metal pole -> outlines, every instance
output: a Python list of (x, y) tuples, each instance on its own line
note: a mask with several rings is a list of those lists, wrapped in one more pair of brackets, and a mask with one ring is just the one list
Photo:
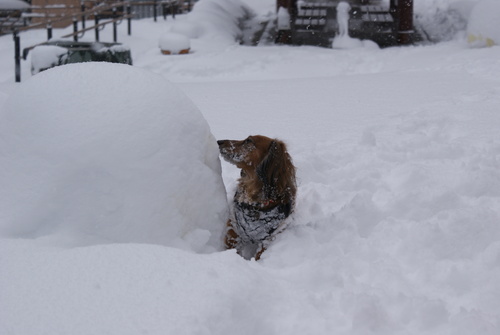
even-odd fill
[(52, 26), (51, 21), (48, 21), (47, 26), (47, 38), (48, 40), (52, 39)]
[(154, 23), (155, 22), (157, 22), (157, 0), (154, 0), (153, 3), (154, 8), (153, 6)]
[(127, 6), (127, 15), (129, 16), (127, 20), (128, 22), (128, 34), (130, 37), (131, 33), (131, 20), (132, 18), (130, 17), (131, 11), (131, 7), (129, 3)]
[(21, 61), (20, 42), (20, 38), (18, 34), (17, 30), (14, 30), (13, 35), (15, 46), (15, 82), (20, 82), (21, 80)]
[[(83, 14), (81, 15), (82, 25), (82, 29), (85, 29), (85, 21), (86, 19), (85, 14)], [(81, 1), (81, 12), (84, 13), (85, 11), (85, 5), (84, 1)]]
[(76, 17), (74, 15), (73, 20), (73, 30), (74, 34), (73, 36), (74, 42), (78, 42), (78, 33), (77, 35), (78, 27), (78, 21)]
[(117, 42), (117, 22), (115, 20), (117, 17), (117, 8), (115, 7), (114, 6), (112, 10), (113, 14), (113, 20), (114, 18), (113, 25), (113, 41), (116, 42)]
[(97, 15), (97, 13), (94, 14), (95, 20), (95, 40), (98, 41), (99, 41), (99, 29), (98, 25), (99, 23), (99, 19)]

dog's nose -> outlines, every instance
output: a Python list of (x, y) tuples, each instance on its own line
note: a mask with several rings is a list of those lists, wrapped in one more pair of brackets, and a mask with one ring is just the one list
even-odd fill
[(224, 145), (226, 141), (227, 140), (218, 140), (217, 142), (219, 146)]

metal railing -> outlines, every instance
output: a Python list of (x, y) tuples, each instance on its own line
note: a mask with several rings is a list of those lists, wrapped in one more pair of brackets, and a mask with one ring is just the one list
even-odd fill
[[(137, 8), (147, 8), (150, 14), (156, 23), (158, 15), (162, 15), (165, 20), (169, 13), (175, 18), (175, 15), (180, 9), (178, 0), (151, 0), (149, 1), (119, 1), (111, 3), (107, 2), (97, 4), (90, 8), (86, 8), (84, 3), (90, 1), (82, 1), (80, 6), (67, 6), (63, 8), (78, 9), (75, 11), (60, 15), (52, 15), (36, 16), (40, 22), (27, 25), (23, 27), (13, 27), (12, 32), (14, 41), (15, 75), (15, 82), (21, 82), (21, 59), (26, 60), (29, 52), (37, 46), (43, 45), (48, 42), (43, 42), (23, 49), (23, 52), (21, 56), (20, 33), (28, 30), (44, 28), (47, 30), (47, 41), (51, 40), (53, 36), (53, 25), (60, 22), (71, 20), (73, 27), (73, 32), (60, 37), (65, 38), (72, 37), (76, 43), (88, 31), (95, 30), (95, 40), (99, 42), (100, 36), (99, 32), (107, 25), (113, 25), (113, 41), (117, 43), (117, 27), (123, 20), (127, 20), (127, 27), (128, 35), (131, 35), (132, 25), (132, 18), (137, 18), (136, 14)], [(93, 18), (95, 23), (90, 27), (85, 26), (87, 20)], [(188, 3), (188, 9), (191, 9), (192, 0), (181, 0), (182, 4)], [(52, 9), (47, 7), (32, 7), (35, 9)], [(81, 29), (77, 28), (80, 21)]]

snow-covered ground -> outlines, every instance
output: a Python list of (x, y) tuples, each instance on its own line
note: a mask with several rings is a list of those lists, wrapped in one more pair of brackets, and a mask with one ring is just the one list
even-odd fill
[[(205, 5), (192, 16), (211, 18), (198, 27), (188, 15), (165, 21), (135, 20), (129, 37), (124, 24), (119, 27), (119, 40), (131, 48), (134, 63), (133, 78), (116, 74), (117, 65), (90, 65), (89, 79), (101, 73), (107, 84), (132, 83), (133, 93), (91, 85), (79, 69), (82, 86), (57, 83), (57, 75), (67, 81), (80, 66), (66, 66), (30, 77), (30, 60), (22, 62), (22, 84), (14, 84), (12, 36), (0, 36), (0, 156), (2, 209), (0, 227), (0, 334), (381, 334), (498, 335), (500, 329), (500, 45), (479, 49), (468, 44), (466, 25), (447, 41), (431, 45), (379, 49), (370, 44), (347, 50), (267, 45), (252, 47), (231, 42), (240, 33), (231, 22), (222, 22), (216, 6)], [(168, 176), (202, 153), (217, 172), (212, 146), (181, 156), (207, 124), (215, 139), (241, 139), (251, 134), (261, 134), (286, 140), (298, 172), (298, 201), (289, 229), (280, 235), (259, 262), (245, 261), (234, 252), (202, 247), (208, 240), (218, 234), (212, 218), (188, 231), (158, 227), (158, 195), (168, 199), (173, 190), (161, 190), (162, 184), (193, 189), (194, 182)], [(189, 143), (155, 143), (179, 137), (177, 128), (168, 124), (157, 110), (157, 103), (184, 94), (173, 99), (182, 111), (193, 101), (201, 115), (189, 107), (187, 116), (174, 116), (181, 126), (192, 116), (194, 133), (188, 133)], [(162, 56), (158, 44), (160, 37), (168, 31), (193, 33), (189, 55)], [(230, 200), (238, 177), (238, 170), (222, 161), (222, 177)], [(417, 15), (430, 14), (437, 7), (442, 18), (446, 1), (427, 0), (416, 3)], [(70, 220), (89, 218), (106, 225), (99, 213), (107, 213), (113, 217), (112, 228), (100, 237), (102, 227)], [(190, 208), (182, 201), (175, 205), (185, 217), (202, 218), (206, 203)], [(45, 40), (44, 30), (21, 33), (23, 48)], [(247, 1), (263, 17), (275, 8), (272, 0)], [(87, 116), (70, 117), (63, 112), (68, 108), (103, 108), (104, 117), (94, 110)], [(150, 137), (146, 132), (135, 134), (136, 146), (123, 131), (135, 128), (155, 130)], [(470, 13), (476, 1), (452, 1), (455, 7)], [(221, 193), (216, 182), (197, 191), (201, 198), (210, 192)], [(60, 238), (66, 222), (71, 228), (73, 244)], [(114, 160), (113, 138), (124, 140)], [(135, 120), (142, 107), (151, 124)], [(24, 219), (21, 227), (8, 220), (14, 213)], [(112, 41), (110, 27), (101, 32), (102, 41)], [(117, 222), (117, 203), (128, 216)], [(137, 194), (132, 188), (143, 176), (147, 177)], [(92, 93), (94, 102), (74, 105)], [(171, 217), (164, 217), (165, 225), (179, 224)], [(139, 147), (148, 154), (127, 155)], [(26, 180), (40, 176), (31, 189)], [(67, 34), (69, 29), (54, 31), (55, 36)], [(145, 103), (127, 103), (146, 96)], [(203, 175), (188, 165), (184, 170)], [(86, 155), (72, 155), (71, 147)], [(160, 240), (165, 231), (175, 235)], [(155, 153), (173, 153), (169, 159)], [(230, 0), (213, 0), (218, 6)], [(179, 192), (180, 199), (194, 196)], [(136, 213), (139, 221), (126, 220)], [(238, 6), (228, 14), (241, 13)], [(75, 176), (70, 168), (81, 168)], [(143, 232), (147, 238), (133, 238)], [(124, 101), (115, 100), (122, 93)]]

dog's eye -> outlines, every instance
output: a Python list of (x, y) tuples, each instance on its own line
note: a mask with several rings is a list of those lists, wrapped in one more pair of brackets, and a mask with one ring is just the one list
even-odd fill
[(248, 137), (248, 138), (244, 140), (244, 144), (248, 144), (253, 143), (250, 137)]

